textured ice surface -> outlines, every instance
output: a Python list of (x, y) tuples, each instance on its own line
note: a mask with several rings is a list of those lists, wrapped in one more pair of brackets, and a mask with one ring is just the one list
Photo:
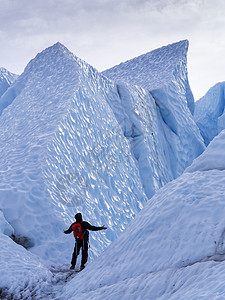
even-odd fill
[[(137, 85), (151, 91), (160, 89), (170, 83), (175, 79), (180, 81), (183, 86), (180, 86), (181, 97), (184, 96), (192, 115), (194, 111), (194, 99), (188, 82), (187, 73), (187, 60), (188, 40), (178, 42), (168, 45), (137, 57), (105, 71), (102, 73), (115, 81), (129, 83), (133, 85)], [(181, 74), (180, 78), (176, 77)], [(182, 93), (186, 93), (183, 96)]]
[(130, 144), (133, 157), (139, 169), (140, 174), (144, 190), (148, 198), (152, 197), (156, 190), (160, 188), (168, 182), (173, 179), (173, 174), (171, 170), (171, 162), (169, 154), (167, 152), (168, 146), (167, 139), (163, 131), (163, 122), (155, 102), (152, 96), (142, 88), (126, 85), (128, 84), (117, 84), (117, 97), (116, 95), (108, 102), (113, 111), (116, 118), (122, 130), (124, 135), (128, 140)]
[[(192, 93), (188, 82), (187, 69), (187, 57), (188, 41), (181, 41), (158, 49), (128, 61), (103, 72), (103, 74), (119, 83), (124, 82), (141, 87), (145, 89), (145, 96), (141, 102), (144, 108), (150, 101), (155, 102), (152, 109), (157, 108), (155, 114), (158, 114), (158, 123), (162, 124), (153, 132), (160, 132), (160, 136), (163, 153), (158, 152), (158, 161), (167, 161), (166, 166), (168, 176), (174, 178), (180, 175), (184, 170), (204, 149), (203, 141), (198, 128), (193, 120), (192, 115), (194, 111), (194, 102)], [(146, 153), (146, 157), (148, 151), (140, 146), (137, 150), (138, 153)], [(146, 166), (149, 174), (153, 171)], [(140, 166), (140, 173), (144, 172), (142, 166)], [(149, 139), (146, 145), (152, 145)], [(148, 124), (153, 122), (148, 119)], [(168, 180), (162, 177), (164, 181)], [(154, 116), (152, 118), (154, 123)], [(155, 148), (160, 149), (160, 147)]]
[(208, 145), (213, 138), (221, 132), (221, 130), (225, 129), (225, 115), (224, 111), (225, 105), (225, 82), (220, 82), (222, 83), (218, 83), (214, 86), (207, 92), (205, 96), (204, 96), (196, 102), (195, 107), (194, 119), (198, 126), (204, 139), (206, 145)]
[(2, 211), (0, 209), (0, 232), (6, 235), (10, 236), (14, 233), (14, 229), (12, 227), (6, 220)]
[(225, 150), (224, 152), (225, 146), (225, 131), (224, 129), (221, 133), (212, 140), (206, 149), (199, 157), (195, 159), (191, 165), (184, 171), (187, 172), (206, 171), (215, 169), (220, 170), (225, 170)]
[[(224, 200), (225, 194), (224, 184), (225, 172), (216, 170), (205, 172), (186, 173), (170, 183), (157, 192), (116, 241), (109, 246), (106, 251), (65, 287), (61, 295), (64, 299), (121, 299), (121, 294), (123, 299), (201, 299), (202, 294), (208, 299), (215, 299), (215, 295), (225, 295), (224, 290), (223, 274), (224, 262), (218, 262), (224, 260), (225, 249), (224, 245), (225, 233), (224, 217), (225, 211), (225, 204)], [(217, 259), (217, 263), (212, 261)]]
[[(51, 272), (44, 266), (39, 258), (15, 243), (6, 235), (0, 234), (1, 253), (0, 258), (0, 295), (1, 299), (10, 299), (10, 295), (12, 295), (13, 299), (27, 299), (26, 297), (30, 297), (28, 299), (32, 299), (32, 295), (38, 293), (39, 289), (45, 285), (47, 280), (48, 282), (51, 277)], [(5, 288), (2, 291), (1, 288)]]
[[(10, 86), (13, 82), (18, 76), (17, 75), (10, 72), (4, 68), (0, 68), (0, 98)], [(2, 108), (2, 103), (0, 101), (0, 112)]]
[[(100, 225), (106, 224), (109, 228), (106, 232), (93, 233), (92, 247), (90, 251), (91, 257), (101, 250), (119, 235), (129, 222), (142, 207), (146, 200), (142, 187), (138, 170), (132, 157), (129, 144), (108, 104), (112, 98), (118, 96), (116, 86), (83, 61), (77, 58), (62, 45), (58, 43), (44, 51), (28, 64), (24, 72), (3, 96), (12, 100), (10, 105), (4, 109), (0, 119), (0, 206), (5, 218), (15, 231), (15, 235), (27, 237), (34, 246), (30, 250), (49, 261), (69, 262), (74, 243), (72, 235), (63, 235), (63, 229), (71, 224), (74, 215), (77, 211), (81, 211), (86, 219), (93, 224)], [(14, 90), (16, 97), (11, 99), (11, 90)]]

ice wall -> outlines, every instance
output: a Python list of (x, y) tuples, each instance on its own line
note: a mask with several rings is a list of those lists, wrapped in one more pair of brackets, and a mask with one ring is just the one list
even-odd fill
[(205, 96), (204, 96), (196, 102), (196, 107), (194, 115), (194, 119), (199, 128), (202, 135), (204, 139), (205, 144), (207, 145), (211, 142), (213, 138), (221, 132), (221, 130), (225, 129), (225, 116), (224, 112), (225, 104), (225, 82), (220, 82), (222, 83), (218, 83), (214, 86), (207, 92)]
[[(156, 114), (158, 114), (158, 130), (160, 133), (161, 144), (164, 145), (163, 149), (163, 153), (158, 152), (159, 160), (166, 161), (165, 165), (170, 178), (175, 178), (181, 174), (188, 165), (190, 165), (194, 158), (201, 154), (204, 149), (204, 145), (198, 128), (193, 120), (192, 115), (194, 111), (194, 102), (192, 93), (188, 82), (187, 69), (187, 57), (188, 41), (182, 41), (177, 43), (166, 46), (143, 55), (121, 64), (103, 72), (104, 75), (114, 80), (119, 84), (126, 83), (140, 87), (144, 89), (148, 95), (143, 98), (142, 105), (147, 105), (151, 97), (151, 102), (155, 102)], [(140, 156), (142, 152), (146, 153), (146, 149), (139, 147), (138, 151)], [(154, 173), (150, 166), (147, 173)], [(141, 175), (143, 166), (139, 166)]]
[[(143, 205), (146, 199), (139, 176), (139, 172), (132, 157), (129, 144), (122, 132), (115, 117), (106, 101), (117, 96), (117, 90), (114, 84), (102, 76), (93, 68), (73, 55), (62, 44), (58, 43), (36, 56), (28, 65), (24, 72), (4, 95), (4, 99), (8, 97), (12, 103), (3, 110), (0, 120), (1, 129), (0, 134), (0, 207), (7, 221), (12, 227), (16, 236), (23, 236), (30, 240), (30, 250), (49, 261), (65, 262), (69, 263), (74, 243), (72, 236), (64, 235), (62, 231), (74, 221), (73, 216), (77, 211), (81, 211), (86, 219), (92, 223), (98, 225), (106, 224), (109, 228), (106, 233), (94, 233), (90, 252), (92, 257), (117, 237)], [(11, 98), (12, 89), (16, 96)]]
[(171, 171), (171, 166), (170, 157), (166, 154), (167, 142), (162, 127), (161, 118), (154, 100), (152, 96), (148, 92), (141, 88), (132, 86), (125, 84), (117, 84), (117, 96), (112, 98), (108, 103), (112, 109), (117, 120), (122, 130), (124, 135), (130, 144), (133, 157), (139, 169), (140, 174), (144, 190), (148, 198), (152, 197), (156, 191), (168, 182), (173, 179), (173, 174)]

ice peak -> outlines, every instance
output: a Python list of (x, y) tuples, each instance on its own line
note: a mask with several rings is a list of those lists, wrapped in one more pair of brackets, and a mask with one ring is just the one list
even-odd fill
[(58, 42), (57, 42), (51, 47), (65, 48), (66, 48), (62, 43)]
[(154, 50), (149, 52), (150, 53), (158, 52), (159, 51), (166, 50), (168, 52), (170, 50), (172, 50), (173, 53), (175, 49), (178, 50), (182, 51), (185, 55), (188, 49), (189, 45), (189, 41), (186, 39), (184, 40), (183, 40), (169, 44), (165, 46), (163, 46)]
[(3, 74), (8, 73), (7, 69), (3, 68), (4, 67), (0, 67), (0, 74)]
[(48, 47), (44, 50), (37, 54), (35, 58), (32, 60), (30, 61), (32, 62), (39, 59), (42, 60), (44, 58), (48, 57), (52, 57), (53, 59), (57, 56), (68, 55), (72, 55), (72, 54), (64, 45), (59, 42), (58, 42), (54, 44), (53, 45)]
[(9, 77), (17, 77), (17, 75), (13, 73), (12, 73), (5, 68), (4, 67), (0, 67), (0, 76), (2, 76), (6, 77), (4, 76)]
[(66, 52), (70, 52), (62, 43), (58, 42), (56, 43), (51, 46), (50, 46), (43, 51), (42, 52), (46, 51), (47, 52), (56, 51), (66, 53)]
[(91, 68), (86, 62), (76, 56), (70, 51), (64, 45), (59, 42), (58, 42), (50, 46), (41, 52), (37, 54), (35, 58), (30, 61), (25, 69), (24, 73), (28, 73), (32, 71), (37, 72), (38, 72), (38, 70), (48, 69), (48, 71), (52, 74), (59, 71), (58, 68), (60, 67), (63, 73), (73, 69), (74, 71), (75, 72), (81, 74), (85, 68), (86, 69)]
[(55, 86), (57, 81), (57, 88), (62, 82), (66, 82), (71, 88), (74, 91), (79, 88), (79, 83), (89, 79), (90, 74), (98, 74), (96, 70), (81, 59), (77, 57), (71, 52), (62, 44), (58, 42), (53, 45), (47, 48), (38, 54), (29, 62), (24, 71), (10, 88), (4, 96), (4, 100), (3, 97), (0, 102), (0, 116), (4, 109), (12, 103), (17, 96), (21, 93), (25, 86), (30, 86), (35, 82), (35, 88), (29, 88), (35, 90), (37, 85), (41, 85), (45, 86), (45, 89)]
[(0, 67), (0, 97), (4, 94), (11, 84), (15, 81), (18, 76), (19, 75), (14, 74), (10, 72), (6, 69), (2, 67)]
[(184, 61), (184, 65), (186, 68), (186, 56), (189, 44), (188, 40), (181, 40), (181, 41), (167, 45), (144, 54), (122, 63), (114, 67), (103, 72), (104, 75), (113, 80), (125, 82), (143, 87), (150, 90), (155, 89), (162, 86), (170, 81), (172, 75), (178, 64)]

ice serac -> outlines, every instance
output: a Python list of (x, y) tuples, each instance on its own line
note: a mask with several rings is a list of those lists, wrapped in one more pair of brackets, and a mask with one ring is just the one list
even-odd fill
[[(10, 72), (4, 68), (0, 68), (0, 97), (1, 97), (15, 80), (15, 79), (19, 76)], [(0, 109), (1, 107), (1, 102), (0, 104)]]
[(162, 125), (160, 121), (160, 117), (154, 100), (152, 96), (142, 88), (132, 86), (119, 83), (121, 84), (117, 84), (117, 94), (108, 102), (113, 111), (125, 137), (126, 137), (130, 144), (133, 157), (138, 167), (144, 190), (148, 198), (151, 198), (158, 189), (173, 179), (173, 175), (171, 171), (171, 167), (167, 168), (170, 163), (170, 158), (164, 150), (168, 147), (167, 146), (163, 132)]
[(218, 83), (214, 86), (207, 92), (205, 96), (204, 96), (196, 102), (195, 107), (194, 119), (199, 128), (202, 135), (204, 139), (205, 144), (208, 145), (213, 139), (217, 135), (225, 128), (225, 115), (224, 111), (225, 107), (225, 82), (220, 82), (222, 83)]
[(175, 79), (177, 83), (181, 93), (180, 97), (186, 102), (192, 114), (194, 113), (194, 99), (189, 85), (187, 73), (187, 59), (188, 41), (184, 40), (152, 51), (130, 60), (103, 72), (104, 75), (114, 80), (140, 86), (149, 91), (158, 90), (172, 82)]
[[(187, 71), (187, 58), (188, 42), (187, 40), (169, 45), (140, 56), (112, 68), (103, 72), (105, 76), (116, 81), (119, 86), (126, 83), (135, 86), (136, 89), (141, 88), (145, 91), (145, 95), (140, 102), (145, 112), (149, 111), (146, 107), (150, 101), (156, 112), (155, 113), (158, 117), (157, 125), (158, 129), (153, 133), (154, 136), (159, 131), (158, 139), (162, 147), (163, 151), (158, 151), (157, 156), (157, 160), (162, 162), (167, 171), (169, 178), (175, 178), (181, 174), (184, 170), (204, 149), (204, 144), (198, 128), (193, 120), (194, 106), (194, 99), (189, 85)], [(147, 148), (139, 147), (137, 151), (139, 156), (144, 154), (155, 159), (155, 157), (145, 153)], [(140, 173), (144, 179), (145, 176), (143, 167), (139, 165)], [(154, 172), (151, 168), (146, 167), (149, 174)], [(154, 143), (150, 143), (145, 140), (147, 145), (151, 148)], [(124, 103), (123, 94), (122, 93), (121, 98)], [(144, 120), (151, 124), (150, 120)], [(132, 101), (127, 98), (126, 102)], [(164, 181), (169, 181), (164, 177)], [(153, 131), (149, 130), (150, 135)], [(135, 127), (136, 123), (132, 126)], [(148, 115), (152, 114), (148, 112)], [(163, 176), (157, 176), (162, 178)]]
[[(74, 242), (72, 236), (62, 234), (63, 230), (74, 221), (73, 217), (76, 212), (81, 211), (84, 217), (92, 224), (99, 225), (107, 224), (108, 228), (107, 232), (100, 232), (92, 234), (90, 257), (94, 256), (119, 235), (129, 222), (142, 207), (146, 200), (139, 177), (139, 172), (130, 152), (130, 146), (108, 104), (113, 98), (118, 97), (117, 86), (100, 74), (93, 68), (75, 56), (62, 44), (58, 43), (37, 55), (26, 67), (24, 72), (11, 87), (14, 91), (15, 97), (11, 104), (4, 109), (0, 118), (0, 207), (6, 220), (13, 229), (15, 237), (22, 236), (30, 241), (30, 250), (48, 261), (69, 262)], [(10, 91), (6, 91), (4, 97), (8, 94), (10, 99)]]

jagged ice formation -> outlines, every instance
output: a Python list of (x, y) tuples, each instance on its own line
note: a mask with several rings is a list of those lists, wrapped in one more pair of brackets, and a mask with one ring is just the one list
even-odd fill
[(224, 112), (225, 104), (225, 82), (220, 82), (222, 83), (218, 83), (214, 86), (207, 92), (205, 96), (204, 96), (195, 103), (196, 107), (194, 115), (194, 119), (200, 130), (205, 142), (206, 146), (212, 141), (214, 137), (220, 133), (225, 127), (225, 116)]
[(0, 164), (0, 204), (4, 217), (13, 228), (16, 235), (27, 237), (30, 241), (30, 251), (39, 255), (43, 258), (60, 262), (69, 261), (74, 242), (72, 236), (63, 236), (63, 228), (70, 225), (76, 212), (82, 211), (85, 218), (92, 223), (98, 225), (107, 224), (109, 228), (106, 233), (101, 235), (101, 242), (98, 241), (99, 232), (92, 236), (91, 258), (94, 256), (119, 235), (128, 223), (143, 206), (146, 199), (139, 176), (139, 172), (132, 157), (129, 144), (122, 132), (107, 102), (118, 95), (115, 84), (102, 76), (93, 68), (76, 57), (61, 44), (58, 43), (39, 54), (29, 63), (24, 72), (2, 97), (9, 99), (11, 104), (3, 110), (0, 120), (1, 131), (0, 138), (1, 159)]
[[(141, 87), (145, 90), (145, 96), (141, 104), (144, 107), (151, 103), (154, 107), (151, 111), (155, 110), (155, 115), (157, 115), (157, 130), (149, 130), (150, 134), (144, 134), (146, 137), (151, 135), (153, 139), (157, 131), (161, 134), (156, 138), (157, 142), (161, 141), (161, 147), (157, 145), (158, 155), (158, 163), (157, 172), (161, 171), (156, 180), (158, 182), (160, 177), (163, 182), (168, 182), (168, 179), (163, 176), (165, 173), (163, 169), (166, 169), (167, 176), (171, 179), (175, 178), (182, 174), (185, 168), (190, 165), (194, 158), (201, 154), (204, 149), (203, 141), (198, 128), (193, 120), (192, 115), (194, 111), (194, 99), (188, 82), (187, 67), (187, 58), (188, 42), (187, 40), (169, 45), (140, 56), (112, 68), (103, 72), (104, 75), (120, 84), (125, 83)], [(155, 169), (154, 170), (149, 162), (153, 156), (141, 144), (135, 151), (139, 157), (144, 155), (145, 166), (139, 163), (140, 173), (143, 179), (146, 173), (154, 175)], [(153, 141), (149, 139), (146, 143), (148, 148), (152, 148)], [(147, 195), (150, 195), (149, 191), (145, 188)], [(140, 127), (135, 123), (134, 127)], [(112, 103), (112, 109), (115, 110)], [(152, 122), (149, 119), (148, 124)], [(159, 151), (163, 148), (163, 152)], [(149, 111), (147, 107), (145, 110)], [(163, 185), (158, 184), (159, 187)]]

